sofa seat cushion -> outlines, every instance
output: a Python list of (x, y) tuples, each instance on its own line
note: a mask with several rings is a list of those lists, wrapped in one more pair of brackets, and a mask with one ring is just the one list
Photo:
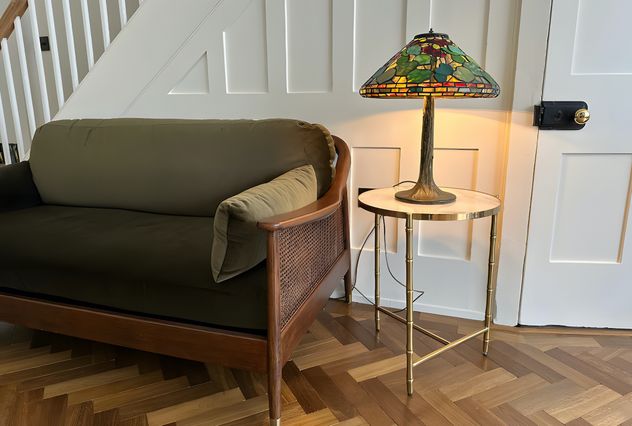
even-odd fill
[(213, 236), (213, 218), (164, 215), (121, 210), (40, 205), (36, 207), (0, 213), (0, 287), (37, 294), (60, 297), (70, 300), (141, 313), (199, 322), (211, 325), (261, 330), (266, 328), (266, 277), (264, 263), (221, 285), (213, 282), (210, 265), (211, 247)]

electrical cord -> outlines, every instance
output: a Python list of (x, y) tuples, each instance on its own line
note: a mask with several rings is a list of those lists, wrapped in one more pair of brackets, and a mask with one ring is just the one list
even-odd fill
[[(375, 306), (375, 302), (368, 297), (356, 287), (357, 282), (359, 265), (363, 251), (371, 235), (375, 234), (376, 227), (374, 225), (366, 236), (360, 248), (354, 269), (354, 278), (351, 292), (356, 291), (371, 305)], [(387, 235), (386, 230), (385, 216), (382, 216), (382, 227), (383, 231), (384, 247), (383, 249), (388, 273), (396, 283), (404, 288), (407, 288), (405, 284), (395, 276), (390, 266), (388, 251), (386, 248)], [(413, 299), (413, 304), (426, 293), (424, 291), (412, 289), (414, 292), (419, 294)], [(395, 187), (404, 183), (416, 183), (413, 181), (402, 181), (392, 186)], [(405, 310), (407, 308), (403, 308), (392, 312), (395, 313), (399, 313)], [(345, 298), (343, 297), (336, 299), (341, 301)], [(380, 238), (376, 234), (374, 238)]]
[(393, 188), (398, 186), (404, 183), (409, 183), (416, 184), (417, 182), (409, 180), (403, 180), (405, 181), (401, 181), (396, 184), (392, 186)]
[[(375, 231), (375, 225), (369, 232), (366, 236), (360, 248), (357, 260), (355, 265), (354, 272), (354, 278), (351, 290), (351, 292), (356, 291), (370, 304), (375, 306), (375, 303), (369, 299), (366, 295), (356, 288), (357, 279), (358, 275), (358, 270), (361, 257), (362, 253), (367, 242), (370, 237)], [(344, 300), (346, 297), (341, 297), (334, 300)]]
[[(352, 288), (352, 292), (355, 291), (361, 295), (368, 303), (374, 306), (377, 304), (373, 301), (360, 290), (357, 287), (358, 268), (363, 251), (371, 235), (375, 234), (375, 227), (374, 225), (366, 236), (360, 248), (354, 269), (354, 278)], [(390, 263), (388, 259), (388, 251), (384, 248), (387, 270), (392, 279), (399, 285), (406, 288), (405, 284), (395, 276), (390, 267)], [(414, 298), (413, 303), (423, 296), (425, 292), (420, 290), (413, 289), (414, 292), (419, 294)], [(392, 312), (397, 313), (404, 311), (407, 308), (403, 308)], [(386, 235), (385, 226), (383, 226), (384, 230), (384, 241), (386, 241)], [(342, 297), (335, 300), (342, 300), (345, 298)], [(382, 218), (383, 222), (384, 218)]]
[[(386, 262), (387, 269), (390, 275), (396, 283), (405, 288), (406, 288), (406, 285), (396, 278), (391, 269), (390, 266), (388, 254), (388, 250), (384, 247), (384, 254)], [(386, 229), (385, 218), (386, 217), (382, 216), (382, 223), (384, 242), (385, 247), (387, 239)], [(424, 295), (424, 291), (412, 289), (414, 290), (412, 291), (419, 294), (413, 299), (413, 305), (420, 298)], [(403, 307), (402, 309), (394, 311), (394, 313), (399, 313), (405, 310)]]

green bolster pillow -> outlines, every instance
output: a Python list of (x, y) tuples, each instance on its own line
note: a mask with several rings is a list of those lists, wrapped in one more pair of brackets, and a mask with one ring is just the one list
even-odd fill
[(267, 257), (267, 233), (257, 227), (257, 222), (270, 217), (299, 209), (317, 200), (317, 181), (314, 169), (311, 165), (305, 165), (294, 169), (266, 183), (253, 187), (223, 201), (218, 206), (214, 219), (214, 232), (211, 259), (213, 277), (217, 283), (230, 279), (254, 267)]

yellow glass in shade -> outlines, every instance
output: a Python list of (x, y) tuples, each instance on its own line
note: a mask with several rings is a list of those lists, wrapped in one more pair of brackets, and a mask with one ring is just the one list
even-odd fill
[(371, 76), (367, 82), (360, 89), (360, 96), (381, 98), (390, 97), (422, 97), (427, 96), (450, 97), (497, 97), (500, 91), (499, 86), (493, 78), (479, 66), (473, 58), (469, 56), (452, 41), (447, 34), (434, 33), (430, 32), (418, 35)]

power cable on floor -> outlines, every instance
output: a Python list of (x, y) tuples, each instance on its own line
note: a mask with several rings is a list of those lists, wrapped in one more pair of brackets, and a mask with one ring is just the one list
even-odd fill
[[(354, 278), (352, 288), (351, 290), (357, 292), (371, 305), (375, 306), (375, 302), (365, 295), (362, 291), (357, 288), (358, 271), (359, 265), (363, 251), (371, 235), (375, 234), (376, 226), (373, 226), (366, 236), (360, 248), (354, 269)], [(402, 281), (398, 279), (392, 271), (389, 260), (388, 251), (386, 248), (387, 234), (385, 221), (385, 217), (382, 215), (382, 223), (384, 243), (384, 247), (383, 249), (388, 273), (395, 282), (396, 283), (406, 289), (406, 285)], [(419, 294), (413, 299), (413, 304), (426, 293), (424, 291), (412, 289), (414, 292)], [(398, 186), (403, 183), (416, 183), (411, 181), (402, 181), (392, 187)], [(392, 312), (397, 313), (404, 311), (407, 308), (403, 308)], [(376, 234), (374, 238), (380, 238)], [(345, 299), (342, 297), (337, 300)]]

